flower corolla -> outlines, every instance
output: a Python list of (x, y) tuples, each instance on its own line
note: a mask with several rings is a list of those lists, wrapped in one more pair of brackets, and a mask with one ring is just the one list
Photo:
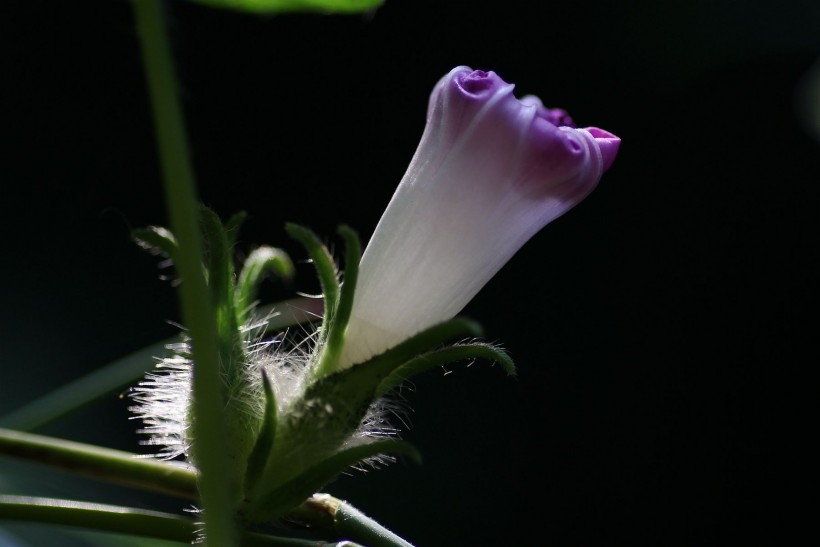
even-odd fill
[(518, 99), (513, 94), (514, 85), (504, 82), (497, 74), (461, 66), (452, 70), (436, 84), (429, 101), (426, 127), (416, 153), (371, 238), (360, 263), (358, 283), (339, 368), (362, 362), (428, 327), (454, 317), (527, 240), (547, 224), (575, 206), (592, 191), (617, 154), (621, 139), (597, 127), (576, 128), (564, 110), (546, 108), (534, 95)]

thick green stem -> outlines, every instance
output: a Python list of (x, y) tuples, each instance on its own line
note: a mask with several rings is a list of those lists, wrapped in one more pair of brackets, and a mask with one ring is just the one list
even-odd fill
[(196, 463), (201, 472), (200, 485), (201, 499), (206, 517), (204, 527), (207, 544), (222, 547), (235, 545), (238, 537), (234, 515), (235, 503), (229, 476), (222, 472), (229, 465), (224, 443), (226, 429), (222, 413), (224, 404), (220, 381), (216, 323), (212, 301), (202, 271), (202, 247), (198, 221), (198, 205), (181, 109), (178, 102), (177, 83), (160, 0), (132, 0), (152, 105), (171, 228), (179, 244), (176, 267), (181, 279), (180, 292), (182, 319), (191, 337), (193, 359), (196, 364), (193, 379), (193, 427)]

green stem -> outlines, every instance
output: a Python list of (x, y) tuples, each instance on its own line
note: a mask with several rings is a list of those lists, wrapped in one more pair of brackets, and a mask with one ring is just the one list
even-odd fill
[[(70, 500), (17, 496), (0, 496), (0, 520), (24, 521), (85, 528), (103, 531), (174, 541), (190, 545), (202, 526), (195, 520), (177, 515), (128, 507), (82, 502)], [(299, 539), (278, 537), (254, 533), (244, 533), (240, 545), (250, 547), (328, 547), (328, 543)], [(346, 547), (354, 545), (345, 541)]]
[(342, 537), (353, 537), (371, 547), (413, 547), (413, 545), (381, 525), (354, 507), (338, 499), (339, 505), (338, 510), (335, 516), (335, 528)]
[(135, 454), (86, 444), (0, 428), (0, 454), (42, 464), (91, 478), (148, 491), (157, 492), (194, 500), (198, 499), (196, 483), (197, 477), (194, 471), (175, 463), (142, 458)]
[(109, 505), (86, 503), (69, 500), (38, 498), (23, 496), (0, 496), (0, 519), (65, 525), (153, 538), (190, 543), (197, 529), (197, 525), (194, 520), (171, 514)]
[(199, 488), (206, 517), (204, 527), (207, 544), (223, 547), (235, 546), (238, 535), (234, 518), (234, 501), (229, 476), (221, 471), (229, 466), (224, 444), (226, 426), (222, 415), (223, 401), (219, 369), (216, 320), (211, 299), (202, 270), (202, 246), (198, 223), (198, 204), (182, 114), (178, 99), (175, 71), (164, 23), (163, 11), (159, 0), (132, 0), (153, 111), (171, 229), (179, 244), (176, 267), (183, 281), (180, 286), (181, 314), (191, 339), (193, 357), (196, 367), (193, 377), (193, 437), (197, 440), (194, 454), (201, 473)]
[[(196, 472), (174, 463), (141, 458), (131, 453), (29, 433), (0, 429), (0, 454), (42, 464), (90, 478), (139, 489), (166, 494), (186, 499), (197, 500)], [(309, 529), (319, 537), (330, 538), (348, 537), (369, 547), (410, 547), (408, 543), (347, 503), (325, 494), (315, 494), (283, 517), (282, 522), (291, 526)], [(339, 546), (354, 547), (351, 543), (340, 542)]]
[(351, 505), (344, 501), (326, 494), (316, 494), (283, 518), (283, 521), (294, 526), (320, 530), (322, 534), (332, 537), (349, 537), (370, 547), (413, 547), (413, 545), (389, 530)]

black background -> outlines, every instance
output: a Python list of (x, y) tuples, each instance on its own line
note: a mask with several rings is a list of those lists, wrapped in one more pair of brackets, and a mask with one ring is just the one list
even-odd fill
[[(200, 197), (224, 217), (242, 209), (249, 213), (238, 250), (264, 243), (285, 247), (297, 259), (305, 255), (283, 232), (286, 220), (306, 224), (331, 241), (338, 223), (351, 224), (367, 240), (422, 135), (428, 94), (437, 80), (456, 64), (496, 71), (522, 94), (538, 94), (547, 105), (565, 107), (580, 125), (602, 127), (622, 137), (621, 153), (592, 196), (533, 238), (464, 311), (513, 354), (520, 372), (515, 380), (482, 363), (426, 373), (406, 395), (410, 428), (405, 435), (425, 456), (421, 467), (405, 460), (380, 471), (341, 477), (326, 490), (350, 501), (421, 547), (463, 545), (666, 545), (776, 543), (808, 522), (810, 506), (798, 503), (815, 474), (802, 465), (811, 458), (804, 440), (816, 434), (815, 397), (818, 184), (820, 180), (819, 116), (820, 88), (807, 86), (820, 50), (820, 3), (757, 1), (417, 2), (390, 0), (371, 16), (249, 16), (171, 1), (170, 32), (176, 49)], [(131, 351), (176, 333), (176, 291), (157, 276), (156, 260), (129, 241), (130, 228), (167, 223), (143, 74), (130, 5), (123, 1), (11, 2), (0, 6), (3, 47), (2, 153), (0, 157), (3, 225), (0, 410), (5, 411)], [(41, 431), (143, 453), (123, 400), (114, 395)], [(317, 290), (310, 269), (303, 265), (292, 287), (268, 287), (270, 300)], [(149, 504), (135, 494), (101, 493), (89, 486), (79, 497)]]

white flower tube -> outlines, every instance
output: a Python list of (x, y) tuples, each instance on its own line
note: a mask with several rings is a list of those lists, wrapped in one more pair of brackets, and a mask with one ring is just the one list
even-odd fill
[(528, 239), (548, 223), (566, 212), (591, 192), (616, 155), (620, 139), (598, 128), (574, 129), (564, 111), (546, 109), (536, 97), (515, 98), (512, 86), (493, 73), (457, 67), (439, 81), (431, 95), (424, 134), (406, 173), (377, 226), (361, 260), (358, 283), (339, 368), (364, 361), (428, 327), (455, 316)]

